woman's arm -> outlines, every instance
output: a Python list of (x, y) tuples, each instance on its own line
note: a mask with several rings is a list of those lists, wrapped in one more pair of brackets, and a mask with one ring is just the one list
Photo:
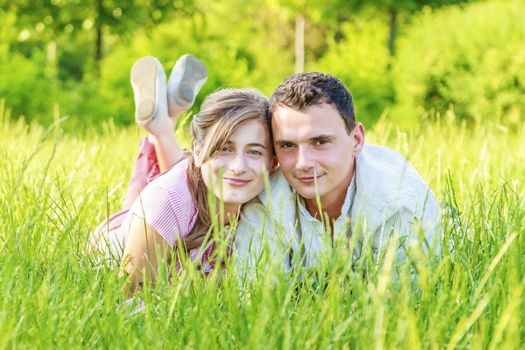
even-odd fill
[(159, 263), (169, 261), (172, 248), (155, 229), (148, 225), (145, 220), (133, 214), (127, 240), (121, 265), (121, 271), (127, 273), (131, 278), (130, 283), (124, 289), (124, 294), (132, 293), (145, 282), (144, 276), (148, 282), (155, 283)]

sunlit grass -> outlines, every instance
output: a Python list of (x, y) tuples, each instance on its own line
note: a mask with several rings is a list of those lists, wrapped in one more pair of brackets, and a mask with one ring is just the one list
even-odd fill
[(525, 335), (523, 294), (525, 285), (524, 189), (525, 177), (525, 127), (513, 131), (488, 123), (481, 125), (460, 124), (450, 115), (409, 133), (399, 132), (394, 125), (382, 121), (366, 134), (368, 141), (389, 146), (407, 156), (428, 182), (444, 207), (444, 247), (441, 259), (424, 258), (418, 246), (410, 247), (408, 262), (399, 268), (397, 279), (392, 282), (388, 252), (381, 268), (366, 262), (353, 271), (349, 263), (351, 254), (343, 249), (316, 273), (287, 276), (267, 270), (241, 287), (233, 266), (203, 279), (189, 267), (170, 282), (163, 276), (154, 289), (147, 287), (142, 294), (146, 308), (140, 314), (122, 304), (122, 280), (109, 267), (96, 268), (84, 250), (87, 235), (108, 213), (119, 209), (141, 135), (135, 128), (120, 130), (108, 123), (102, 133), (87, 131), (76, 137), (62, 133), (58, 127), (45, 130), (38, 126), (8, 121), (2, 112), (0, 126), (0, 216), (0, 348), (129, 348), (133, 347), (170, 348), (410, 348), (520, 348)]

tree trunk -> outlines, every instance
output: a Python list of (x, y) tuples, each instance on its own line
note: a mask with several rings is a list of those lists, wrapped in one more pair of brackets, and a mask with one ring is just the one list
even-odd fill
[(395, 57), (395, 42), (397, 34), (397, 12), (394, 8), (390, 8), (389, 13), (390, 17), (389, 26), (389, 31), (388, 44), (387, 42), (389, 52), (391, 57)]
[(100, 63), (102, 59), (103, 54), (102, 50), (103, 40), (102, 19), (103, 13), (103, 7), (102, 0), (96, 0), (96, 9), (95, 30), (95, 41), (94, 64), (94, 69), (96, 78), (100, 78)]
[(98, 79), (100, 76), (100, 62), (102, 58), (102, 40), (103, 35), (101, 26), (96, 27), (96, 33), (95, 52), (94, 63), (95, 75)]
[(345, 36), (342, 30), (342, 27), (345, 22), (348, 21), (348, 16), (346, 15), (340, 15), (338, 16), (337, 17), (336, 28), (334, 36), (335, 42), (338, 43), (342, 41), (345, 37)]
[(304, 72), (304, 32), (305, 20), (303, 15), (300, 14), (296, 16), (295, 31), (295, 73)]

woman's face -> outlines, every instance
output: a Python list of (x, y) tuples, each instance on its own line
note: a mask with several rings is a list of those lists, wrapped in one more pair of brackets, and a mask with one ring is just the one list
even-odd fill
[(242, 123), (234, 132), (223, 148), (217, 151), (208, 159), (201, 164), (201, 169), (203, 180), (207, 188), (219, 199), (223, 201), (225, 209), (233, 209), (255, 198), (265, 186), (264, 176), (269, 173), (273, 165), (273, 152), (269, 140), (267, 127), (260, 120), (252, 119)]

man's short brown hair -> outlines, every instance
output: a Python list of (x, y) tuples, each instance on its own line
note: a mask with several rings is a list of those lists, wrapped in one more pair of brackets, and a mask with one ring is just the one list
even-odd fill
[(280, 105), (296, 110), (301, 111), (310, 106), (326, 103), (335, 106), (337, 110), (343, 119), (348, 133), (352, 131), (355, 126), (355, 115), (353, 99), (351, 94), (342, 82), (334, 76), (317, 72), (307, 72), (294, 74), (279, 85), (272, 95), (270, 101), (270, 108), (272, 115), (276, 108)]

